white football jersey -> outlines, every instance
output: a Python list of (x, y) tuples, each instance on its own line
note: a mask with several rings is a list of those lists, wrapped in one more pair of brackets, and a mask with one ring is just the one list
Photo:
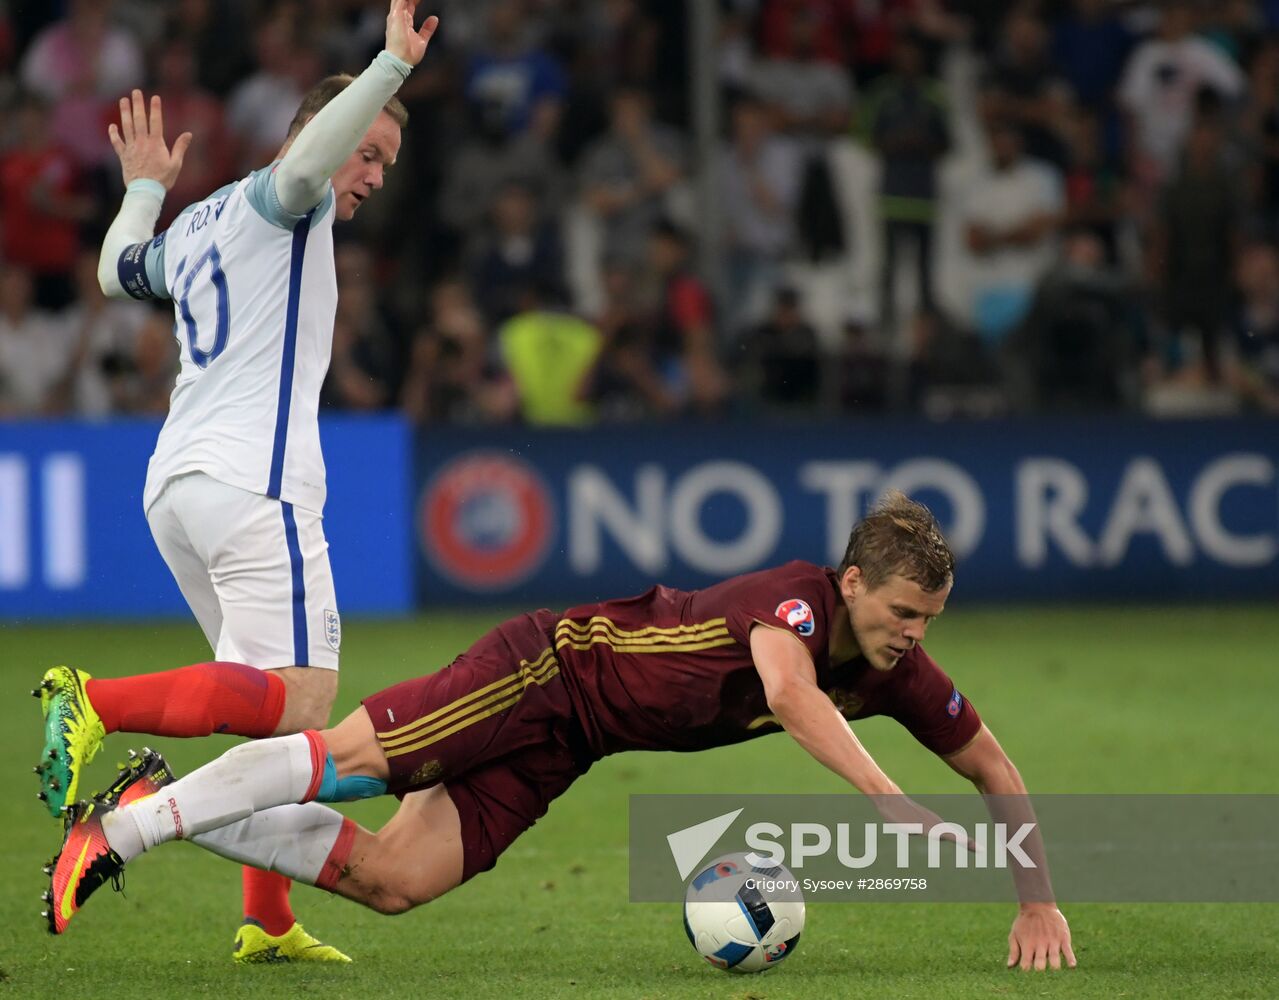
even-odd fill
[[(221, 482), (321, 513), (326, 491), (317, 417), (320, 391), (330, 360), (337, 293), (332, 234), (334, 216), (332, 188), (318, 207), (301, 217), (285, 212), (274, 193), (273, 164), (185, 209), (164, 234), (136, 248), (133, 283), (152, 295), (173, 299), (181, 365), (167, 418), (150, 461), (143, 502), (148, 509), (171, 478), (198, 470)], [(122, 279), (130, 265), (121, 259)]]

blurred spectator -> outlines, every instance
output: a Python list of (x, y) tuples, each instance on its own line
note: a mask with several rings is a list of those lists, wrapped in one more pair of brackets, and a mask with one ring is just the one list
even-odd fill
[(799, 143), (804, 169), (796, 198), (796, 249), (814, 263), (844, 252), (843, 213), (827, 158), (827, 142), (833, 136), (847, 132), (851, 117), (852, 91), (848, 70), (820, 59), (817, 54), (819, 19), (814, 10), (799, 11), (789, 22), (791, 37), (787, 55), (762, 61), (753, 68), (750, 90), (769, 106), (776, 124)]
[(1202, 20), (1200, 26), (1201, 35), (1222, 50), (1239, 66), (1248, 62), (1265, 28), (1262, 13), (1256, 0), (1223, 0), (1216, 3), (1203, 3), (1200, 8)]
[(111, 24), (113, 0), (70, 0), (65, 17), (46, 28), (35, 37), (21, 63), (21, 81), (27, 89), (55, 102), (74, 94), (87, 94), (109, 101), (126, 94), (133, 87), (141, 85), (145, 71), (142, 51), (129, 31)]
[(999, 341), (1025, 317), (1038, 281), (1054, 260), (1055, 235), (1064, 207), (1061, 175), (1053, 166), (1025, 157), (1021, 132), (1008, 122), (995, 121), (990, 127), (991, 169), (978, 181), (965, 201), (964, 212), (968, 248), (974, 256), (971, 268), (975, 324), (982, 337)]
[(1245, 83), (1240, 69), (1217, 47), (1194, 34), (1198, 13), (1191, 0), (1171, 0), (1163, 6), (1158, 35), (1140, 44), (1131, 55), (1120, 83), (1119, 100), (1129, 119), (1130, 171), (1146, 185), (1172, 175), (1201, 91), (1209, 90), (1228, 100), (1239, 97)]
[(868, 96), (862, 120), (862, 131), (881, 157), (880, 211), (883, 222), (883, 247), (881, 302), (884, 330), (894, 329), (896, 276), (903, 242), (913, 241), (917, 264), (918, 299), (923, 309), (933, 308), (932, 268), (933, 234), (936, 208), (938, 163), (949, 149), (950, 139), (940, 83), (924, 75), (924, 54), (918, 39), (903, 34), (893, 48), (893, 72), (877, 83)]
[(849, 74), (845, 68), (822, 59), (819, 54), (819, 33), (821, 21), (817, 10), (805, 9), (796, 12), (789, 20), (790, 39), (785, 54), (767, 58), (753, 67), (750, 81), (753, 92), (773, 108), (779, 127), (799, 137), (822, 138), (845, 131), (849, 125), (853, 94)]
[[(904, 372), (904, 385), (889, 395), (889, 405), (925, 415), (934, 421), (956, 418), (986, 418), (1000, 414), (1005, 408), (1004, 393), (998, 382), (998, 374), (984, 345), (970, 329), (949, 323), (940, 313), (920, 311), (914, 316), (907, 332), (910, 354)], [(892, 373), (893, 384), (902, 377)]]
[(527, 184), (510, 180), (500, 188), (491, 206), (490, 216), (471, 269), (473, 291), (489, 324), (498, 325), (518, 311), (520, 299), (529, 285), (534, 285), (559, 298), (564, 287), (563, 252), (557, 228), (553, 221), (540, 218), (533, 190)]
[(590, 397), (596, 406), (602, 421), (623, 421), (665, 416), (675, 413), (680, 405), (679, 357), (662, 357), (657, 353), (653, 325), (640, 300), (636, 268), (628, 262), (615, 260), (606, 263), (602, 275), (605, 298), (604, 307), (595, 323), (605, 340), (590, 383)]
[(6, 86), (4, 82), (12, 75), (17, 45), (14, 28), (7, 7), (0, 7), (0, 86)]
[[(102, 293), (97, 276), (98, 254), (87, 249), (79, 254), (74, 267), (75, 303), (61, 314), (68, 344), (73, 352), (70, 364), (73, 374), (71, 403), (76, 415), (100, 419), (117, 411), (114, 386), (120, 377), (133, 373), (136, 342), (151, 310), (141, 303), (130, 300), (109, 299)], [(169, 370), (167, 392), (171, 389), (175, 370)], [(166, 325), (165, 336), (172, 340), (171, 327)]]
[(1065, 236), (1062, 259), (1041, 281), (1030, 313), (1006, 344), (1006, 354), (1014, 374), (1011, 384), (1017, 408), (1037, 412), (1069, 411), (1100, 412), (1132, 408), (1137, 402), (1137, 367), (1142, 338), (1132, 287), (1106, 267), (1106, 246), (1094, 232), (1080, 228)]
[(684, 142), (677, 131), (653, 121), (649, 94), (634, 84), (624, 84), (614, 92), (610, 105), (609, 131), (585, 150), (578, 175), (585, 204), (603, 225), (604, 257), (639, 262), (644, 256), (648, 231), (665, 212), (667, 193), (682, 179), (684, 167)]
[(1231, 311), (1231, 266), (1238, 238), (1243, 196), (1235, 174), (1224, 161), (1224, 129), (1218, 115), (1207, 111), (1196, 119), (1186, 144), (1183, 166), (1160, 193), (1160, 205), (1150, 247), (1149, 269), (1162, 293), (1164, 317), (1170, 332), (1197, 351), (1207, 376), (1214, 381), (1218, 375), (1217, 345)]
[(761, 5), (759, 34), (762, 54), (767, 59), (792, 57), (795, 36), (794, 23), (798, 18), (815, 20), (818, 28), (815, 32), (817, 58), (845, 68), (852, 64), (852, 47), (856, 42), (857, 4), (844, 0), (763, 0)]
[(113, 160), (105, 129), (114, 112), (114, 101), (144, 82), (145, 68), (142, 51), (133, 36), (121, 26), (111, 24), (112, 0), (72, 0), (64, 19), (48, 27), (37, 36), (22, 62), (21, 75), (24, 87), (51, 102), (50, 132), (84, 167), (99, 167)]
[(783, 286), (777, 290), (770, 315), (746, 335), (743, 342), (743, 359), (738, 369), (745, 390), (753, 401), (774, 412), (815, 410), (822, 399), (823, 367), (819, 341), (815, 328), (804, 318), (798, 291)]
[(530, 128), (545, 141), (551, 141), (558, 128), (566, 86), (563, 71), (557, 60), (548, 52), (532, 43), (526, 36), (525, 0), (492, 0), (488, 17), (488, 30), (484, 36), (484, 47), (475, 52), (466, 71), (465, 96), (472, 106), (491, 104), (501, 109), (500, 117), (508, 134), (516, 134)]
[(53, 314), (33, 307), (32, 277), (25, 269), (9, 265), (0, 265), (0, 416), (30, 417), (65, 412), (71, 354), (71, 346), (66, 329)]
[(1052, 55), (1060, 72), (1070, 87), (1076, 101), (1096, 112), (1103, 112), (1110, 106), (1112, 94), (1136, 39), (1111, 0), (1071, 0), (1068, 11), (1057, 20), (1052, 32)]
[(157, 226), (157, 232), (165, 230), (180, 211), (234, 179), (234, 153), (221, 102), (197, 84), (195, 56), (188, 41), (177, 39), (161, 46), (156, 55), (155, 68), (155, 91), (161, 97), (166, 138), (170, 141), (183, 132), (190, 132), (193, 138), (177, 180), (167, 195)]
[(543, 214), (548, 217), (557, 216), (563, 199), (564, 177), (552, 149), (531, 130), (512, 136), (506, 133), (499, 106), (485, 103), (474, 109), (472, 130), (449, 162), (439, 201), (440, 219), (463, 240), (466, 256), (475, 256), (482, 228), (503, 186), (515, 182), (522, 183), (534, 193)]
[(1229, 383), (1248, 405), (1269, 413), (1279, 413), (1279, 253), (1272, 244), (1254, 242), (1241, 252), (1236, 268), (1236, 279), (1241, 301), (1234, 325), (1234, 340), (1226, 354), (1225, 372)]
[(871, 327), (860, 318), (850, 317), (842, 327), (843, 337), (837, 360), (838, 402), (841, 411), (850, 414), (867, 414), (884, 412), (888, 405), (889, 364), (883, 352), (874, 342)]
[(286, 8), (260, 23), (253, 34), (256, 71), (233, 88), (227, 102), (227, 123), (238, 143), (236, 173), (242, 175), (273, 161), (287, 134), (289, 125), (307, 89), (319, 78), (321, 70), (317, 55), (304, 45)]
[[(383, 47), (386, 25), (387, 4), (375, 3), (370, 0), (343, 0), (329, 16), (317, 24), (314, 38), (317, 48), (326, 55), (333, 65), (352, 70), (367, 65)], [(419, 11), (418, 20), (424, 15)]]
[(106, 361), (111, 380), (112, 409), (117, 413), (147, 416), (162, 416), (167, 413), (179, 362), (177, 345), (172, 332), (171, 315), (166, 311), (147, 310), (145, 319), (134, 340), (131, 355), (118, 355), (120, 367), (114, 367), (109, 357)]
[(1253, 147), (1255, 178), (1255, 201), (1263, 224), (1271, 235), (1279, 233), (1279, 40), (1271, 39), (1258, 50), (1251, 66), (1248, 104), (1245, 119), (1245, 128)]
[(727, 239), (726, 254), (730, 308), (727, 325), (735, 334), (761, 310), (762, 303), (777, 281), (781, 263), (793, 244), (795, 215), (803, 168), (803, 157), (793, 141), (776, 133), (767, 107), (753, 97), (741, 97), (732, 108), (732, 140), (719, 161), (719, 180)]
[(590, 324), (552, 305), (552, 295), (534, 285), (527, 285), (521, 295), (519, 312), (501, 326), (498, 335), (502, 357), (516, 388), (522, 417), (528, 424), (536, 426), (568, 426), (590, 423), (594, 417), (594, 408), (587, 399), (588, 381), (603, 345), (603, 338), (599, 330)]
[(661, 222), (655, 228), (649, 240), (649, 259), (650, 279), (656, 284), (658, 305), (654, 327), (654, 348), (662, 363), (668, 384), (676, 386), (682, 407), (703, 415), (717, 413), (726, 401), (731, 386), (717, 356), (713, 310), (710, 294), (690, 267), (688, 242), (683, 232), (668, 222)]
[(1013, 7), (1003, 23), (999, 48), (992, 61), (983, 96), (985, 114), (1007, 120), (1021, 129), (1027, 154), (1061, 167), (1066, 156), (1058, 127), (1071, 102), (1069, 88), (1059, 76), (1049, 57), (1049, 36), (1047, 27), (1030, 6)]
[(82, 190), (78, 167), (68, 151), (49, 137), (49, 108), (43, 100), (31, 93), (19, 101), (16, 116), (16, 145), (0, 156), (0, 244), (4, 260), (31, 271), (36, 283), (36, 300), (42, 308), (57, 309), (67, 304), (72, 294), (70, 275), (80, 244), (79, 225), (94, 214), (95, 202)]
[(1116, 260), (1118, 241), (1118, 228), (1123, 214), (1124, 182), (1121, 174), (1105, 158), (1099, 121), (1093, 111), (1076, 108), (1065, 121), (1062, 129), (1067, 145), (1067, 160), (1064, 179), (1067, 224), (1077, 227), (1087, 227), (1103, 241), (1109, 260)]
[(169, 12), (164, 32), (165, 44), (184, 41), (196, 56), (198, 86), (222, 97), (253, 70), (249, 48), (250, 32), (245, 15), (245, 5), (235, 0), (168, 0), (165, 5)]
[(690, 65), (689, 8), (686, 0), (642, 0), (645, 26), (651, 26), (654, 33), (652, 48), (652, 70), (649, 79), (652, 88), (655, 112), (662, 120), (684, 127), (689, 125), (689, 105), (688, 69)]
[(398, 397), (406, 360), (393, 327), (379, 306), (378, 285), (373, 254), (363, 244), (341, 243), (334, 253), (339, 294), (335, 318), (331, 361), (321, 397), (321, 405), (354, 410), (374, 410), (390, 407)]
[(609, 0), (601, 3), (582, 3), (577, 5), (576, 30), (567, 67), (569, 77), (557, 147), (564, 162), (577, 163), (584, 148), (607, 127), (607, 105), (609, 97), (618, 86), (629, 86), (639, 89), (651, 103), (655, 89), (655, 70), (659, 29), (641, 0)]
[(415, 338), (410, 367), (403, 386), (402, 403), (406, 416), (415, 423), (489, 424), (507, 422), (518, 413), (519, 399), (510, 377), (492, 356), (485, 335), (483, 322), (464, 284), (449, 279), (435, 287), (432, 296), (432, 321)]
[(580, 48), (585, 55), (592, 58), (593, 78), (606, 88), (627, 81), (646, 88), (654, 83), (656, 52), (659, 36), (658, 29), (641, 0), (607, 0), (601, 3), (583, 3), (579, 12), (584, 21)]
[(717, 55), (718, 76), (722, 92), (736, 93), (746, 91), (751, 87), (756, 60), (753, 13), (750, 0), (738, 3), (730, 2), (722, 5), (718, 24)]

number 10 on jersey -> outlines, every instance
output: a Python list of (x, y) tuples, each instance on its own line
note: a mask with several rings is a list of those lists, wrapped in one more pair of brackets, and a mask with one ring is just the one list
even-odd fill
[[(216, 244), (212, 244), (193, 262), (182, 283), (178, 306), (185, 328), (191, 359), (199, 368), (204, 369), (223, 352), (227, 344), (229, 333), (229, 299), (226, 276), (222, 268), (221, 256)], [(214, 317), (201, 316), (207, 326), (211, 318), (214, 325), (213, 345), (206, 351), (199, 346), (200, 324), (192, 311), (190, 301), (194, 284), (204, 276), (211, 282), (214, 292)], [(179, 265), (174, 279), (181, 279), (186, 266), (185, 258)]]

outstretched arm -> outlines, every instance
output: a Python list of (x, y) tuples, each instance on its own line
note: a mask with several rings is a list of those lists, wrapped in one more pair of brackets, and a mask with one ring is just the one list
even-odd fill
[(939, 816), (910, 799), (878, 765), (862, 745), (832, 701), (817, 685), (815, 668), (808, 650), (789, 632), (760, 624), (751, 629), (750, 643), (753, 660), (763, 683), (769, 707), (782, 726), (810, 755), (872, 799), (877, 809), (886, 821), (897, 823), (920, 823), (926, 831), (942, 821)]
[[(121, 284), (119, 266), (121, 254), (136, 246), (139, 257), (145, 254), (145, 243), (152, 238), (165, 193), (175, 184), (192, 137), (189, 132), (179, 136), (170, 150), (164, 139), (161, 101), (158, 95), (151, 96), (149, 112), (142, 91), (135, 89), (130, 96), (119, 100), (121, 122), (108, 126), (108, 137), (120, 161), (126, 192), (119, 211), (103, 240), (98, 267), (98, 279), (104, 294), (114, 297), (143, 297), (136, 288), (127, 289)], [(134, 271), (145, 278), (145, 260)]]
[(815, 669), (808, 651), (790, 634), (768, 626), (758, 625), (749, 633), (752, 657), (763, 682), (769, 707), (785, 730), (813, 757), (867, 795), (900, 793), (900, 789), (879, 767), (862, 745), (830, 699), (817, 685)]
[(1027, 792), (1019, 773), (989, 729), (983, 726), (977, 737), (961, 751), (943, 758), (953, 769), (970, 780), (983, 795), (995, 820), (1016, 828), (1024, 822), (1036, 823), (1034, 831), (1022, 845), (1036, 866), (1032, 871), (1013, 866), (1014, 877), (1021, 902), (1020, 910), (1009, 936), (1008, 967), (1019, 964), (1021, 969), (1060, 969), (1063, 953), (1070, 968), (1076, 966), (1069, 927), (1054, 901), (1043, 842)]
[(355, 150), (383, 107), (423, 57), (439, 22), (434, 15), (427, 17), (420, 29), (413, 28), (415, 0), (392, 0), (387, 20), (386, 47), (360, 75), (307, 123), (289, 147), (275, 175), (276, 194), (282, 207), (291, 214), (301, 215), (318, 205), (325, 195), (331, 177)]

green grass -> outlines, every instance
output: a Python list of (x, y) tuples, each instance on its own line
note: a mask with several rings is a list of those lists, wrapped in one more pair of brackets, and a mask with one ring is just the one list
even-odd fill
[[(683, 938), (677, 906), (627, 902), (627, 794), (636, 792), (731, 791), (837, 792), (841, 785), (782, 735), (695, 756), (636, 754), (606, 760), (591, 771), (489, 873), (436, 903), (400, 918), (382, 917), (308, 888), (297, 889), (294, 902), (309, 929), (355, 956), (350, 967), (236, 969), (228, 957), (239, 910), (237, 869), (188, 845), (169, 846), (131, 865), (125, 897), (101, 892), (62, 939), (48, 938), (38, 917), (42, 861), (57, 849), (58, 827), (40, 810), (30, 769), (38, 744), (38, 705), (25, 694), (46, 664), (66, 661), (112, 676), (205, 659), (197, 627), (187, 625), (0, 628), (0, 760), (7, 797), (0, 808), (5, 876), (0, 895), (0, 998), (263, 997), (523, 997), (924, 998), (1119, 997), (1279, 997), (1279, 905), (1075, 905), (1067, 907), (1080, 967), (1069, 973), (1030, 976), (1002, 968), (1012, 907), (995, 905), (814, 905), (796, 957), (763, 977), (731, 977), (700, 963)], [(1278, 792), (1279, 618), (1271, 607), (1171, 609), (952, 609), (935, 628), (928, 646), (981, 711), (1035, 792)], [(400, 622), (347, 622), (340, 713), (349, 710), (361, 694), (443, 664), (496, 618), (454, 614)], [(888, 720), (867, 720), (857, 730), (888, 772), (911, 792), (962, 791), (964, 783)], [(116, 735), (86, 780), (91, 791), (106, 783), (125, 748), (151, 742), (183, 772), (228, 747), (231, 740), (163, 741)], [(380, 824), (393, 804), (387, 799), (351, 809), (363, 823)]]

